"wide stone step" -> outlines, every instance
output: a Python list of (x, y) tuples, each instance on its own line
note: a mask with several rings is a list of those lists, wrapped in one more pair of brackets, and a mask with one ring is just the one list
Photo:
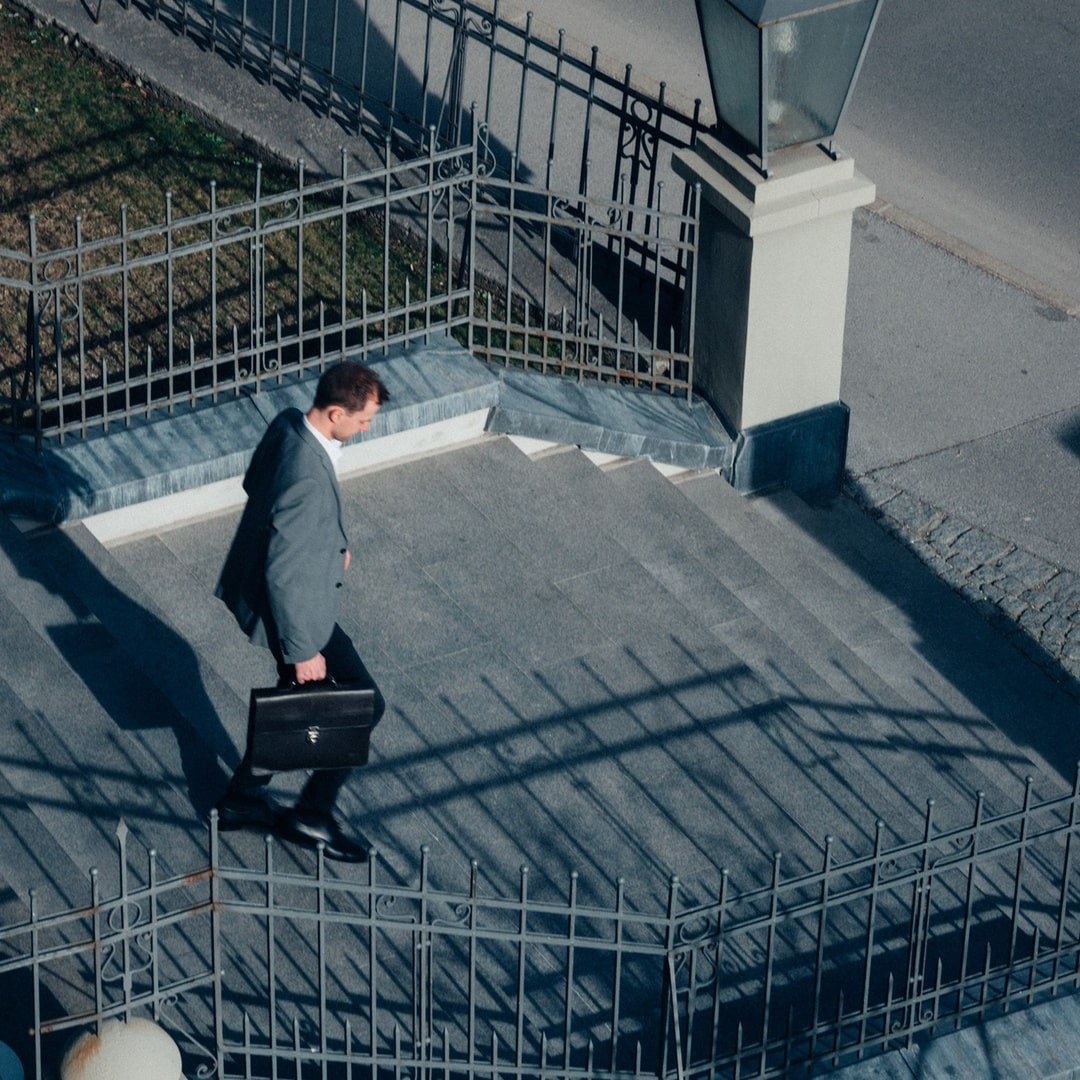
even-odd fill
[[(115, 831), (121, 816), (138, 826), (159, 829), (169, 821), (158, 792), (160, 785), (148, 760), (114, 725), (86, 685), (6, 598), (0, 598), (0, 648), (17, 662), (4, 676), (8, 692), (2, 738), (3, 774), (82, 875), (94, 866), (107, 866), (115, 860)], [(37, 874), (24, 881), (26, 889), (48, 879), (48, 874)], [(94, 660), (92, 650), (85, 657)]]
[[(678, 651), (679, 666), (669, 659), (667, 678), (652, 677), (652, 696), (638, 703), (648, 716), (671, 713), (663, 699), (685, 691), (711, 696), (712, 708), (697, 715), (709, 728), (724, 727), (723, 749), (697, 760), (728, 760), (718, 789), (744, 809), (746, 822), (761, 814), (759, 825), (748, 829), (740, 848), (730, 839), (713, 847), (719, 860), (760, 862), (760, 851), (774, 845), (796, 850), (795, 835), (818, 848), (825, 834), (858, 817), (860, 836), (872, 834), (875, 813), (910, 809), (874, 774), (829, 788), (807, 763), (834, 759), (835, 730), (808, 730), (779, 695), (768, 693), (747, 667), (719, 646), (709, 624), (746, 615), (746, 609), (689, 549), (714, 551), (713, 567), (742, 565), (744, 581), (764, 581), (767, 575), (649, 465), (633, 465), (605, 475), (576, 453), (553, 454), (531, 464), (509, 447), (483, 446), (445, 456), (434, 471), (416, 464), (345, 485), (355, 523), (366, 530), (368, 578), (363, 599), (392, 614), (387, 624), (378, 619), (380, 642), (392, 642), (395, 656), (412, 678), (394, 595), (403, 585), (409, 598), (408, 628), (439, 620), (449, 606), (465, 615), (468, 637), (446, 635), (447, 665), (488, 664), (487, 679), (498, 668), (521, 669), (533, 679), (558, 669), (560, 678), (573, 678), (579, 696), (559, 705), (560, 715), (571, 718), (576, 708), (619, 714), (623, 683), (635, 702), (653, 657)], [(519, 523), (514, 536), (544, 537), (552, 519), (551, 491), (557, 494), (559, 515), (574, 522), (578, 543), (590, 549), (545, 567), (545, 558), (522, 562), (525, 553), (498, 535), (511, 518)], [(482, 514), (472, 501), (477, 457), (489, 454), (521, 479), (519, 500), (503, 493), (501, 513)], [(560, 632), (545, 645), (530, 628), (532, 606), (541, 587), (559, 603)], [(438, 592), (424, 600), (418, 583), (432, 572), (443, 575)], [(869, 810), (848, 792), (877, 790), (877, 808)], [(766, 804), (786, 817), (784, 827), (767, 826)], [(467, 457), (469, 479), (461, 482), (452, 465)], [(784, 803), (773, 798), (778, 774), (784, 776)], [(482, 591), (488, 602), (471, 608), (473, 587)], [(660, 770), (665, 794), (680, 783)], [(460, 711), (474, 723), (480, 710), (474, 706)], [(599, 567), (582, 570), (598, 553), (604, 555)], [(403, 543), (387, 546), (387, 535), (401, 535)], [(493, 471), (490, 487), (508, 486)], [(684, 783), (694, 784), (694, 769), (682, 774)], [(487, 698), (497, 717), (505, 708)], [(400, 550), (407, 545), (421, 567)], [(733, 686), (738, 706), (725, 696)], [(691, 833), (702, 831), (701, 815)], [(488, 571), (476, 585), (476, 571)]]
[[(671, 808), (683, 830), (664, 817), (665, 854), (654, 851), (636, 808), (642, 781), (632, 778), (639, 758), (651, 753), (647, 737), (629, 742), (630, 768), (615, 754), (602, 753), (574, 713), (560, 706), (536, 673), (555, 683), (563, 666), (612, 643), (558, 589), (548, 572), (494, 528), (492, 519), (464, 497), (447, 462), (457, 454), (358, 477), (343, 485), (356, 564), (348, 579), (342, 620), (389, 698), (390, 710), (374, 741), (372, 761), (347, 787), (340, 808), (376, 841), (393, 872), (409, 873), (421, 843), (429, 844), (439, 874), (467, 872), (470, 858), (480, 861), (487, 881), (513, 890), (521, 861), (531, 864), (535, 887), (562, 890), (572, 869), (589, 878), (581, 887), (606, 892), (616, 871), (660, 895), (673, 868), (701, 867), (686, 855), (697, 806), (686, 798)], [(266, 653), (248, 646), (210, 590), (232, 530), (202, 523), (113, 549), (113, 554), (166, 611), (176, 610), (176, 625), (215, 649), (214, 665), (236, 648), (264, 658)], [(482, 558), (493, 565), (484, 604), (454, 595), (453, 568), (474, 570)], [(556, 627), (534, 632), (536, 622), (548, 623), (555, 606), (568, 616)], [(227, 621), (211, 633), (207, 628), (219, 610)], [(675, 799), (675, 786), (665, 782), (661, 797)], [(559, 821), (589, 823), (582, 828), (559, 828)], [(465, 468), (477, 469), (475, 454), (465, 454)], [(551, 607), (539, 616), (535, 606), (546, 598)], [(542, 519), (534, 515), (523, 529), (538, 528)], [(794, 824), (786, 818), (779, 832), (790, 833)], [(586, 685), (607, 700), (591, 677)], [(716, 844), (717, 859), (731, 844)], [(546, 814), (551, 827), (537, 827)], [(535, 468), (521, 457), (526, 473)]]
[[(1076, 700), (1020, 653), (965, 600), (928, 569), (915, 554), (888, 534), (852, 501), (843, 497), (815, 507), (787, 492), (760, 501), (762, 515), (798, 527), (803, 547), (845, 591), (851, 591), (894, 636), (927, 662), (919, 669), (919, 685), (904, 688), (906, 696), (932, 695), (940, 701), (962, 694), (1015, 743), (1026, 746), (1032, 762), (1058, 771), (1069, 783), (1080, 754), (1080, 725), (1075, 724)], [(966, 649), (956, 649), (957, 641), (970, 643)]]
[[(694, 480), (683, 486), (688, 496), (723, 530), (744, 544), (775, 581), (778, 589), (738, 591), (741, 599), (765, 618), (771, 617), (771, 627), (839, 693), (860, 692), (866, 702), (899, 718), (916, 716), (928, 725), (929, 738), (951, 756), (946, 782), (969, 792), (984, 790), (994, 806), (1010, 809), (1017, 801), (1026, 774), (1038, 776), (1047, 795), (1059, 790), (1063, 778), (1051, 765), (1003, 733), (969, 697), (899, 636), (872, 609), (874, 592), (834, 579), (804, 550), (801, 530), (768, 519), (757, 510), (755, 502), (740, 499), (719, 480)], [(961, 655), (968, 649), (976, 659), (983, 641), (959, 636), (950, 647)], [(921, 736), (910, 728), (904, 735), (918, 746)]]
[[(815, 788), (804, 804), (822, 808), (807, 819), (818, 837), (854, 827), (863, 840), (872, 838), (876, 816), (908, 834), (919, 827), (927, 796), (933, 795), (920, 773), (909, 770), (903, 762), (914, 746), (924, 757), (921, 765), (955, 760), (956, 751), (937, 742), (918, 742), (909, 728), (923, 719), (891, 695), (892, 712), (886, 716), (881, 701), (852, 680), (836, 689), (772, 628), (773, 621), (795, 617), (805, 622), (803, 638), (826, 643), (832, 635), (786, 595), (771, 576), (683, 495), (680, 488), (661, 478), (654, 469), (634, 464), (590, 476), (572, 463), (574, 455), (553, 455), (537, 461), (538, 468), (557, 470), (568, 478), (573, 468), (575, 487), (588, 492), (589, 504), (640, 552), (649, 571), (693, 613), (767, 689), (775, 709), (799, 719), (761, 754), (767, 783), (769, 769), (781, 755), (792, 754)], [(954, 816), (966, 821), (972, 808), (966, 792), (951, 781), (937, 794)], [(732, 557), (702, 563), (694, 553), (704, 549), (716, 550), (721, 542), (739, 553), (730, 590), (721, 581)], [(678, 534), (667, 525), (679, 521)]]
[(78, 865), (50, 829), (55, 828), (60, 836), (82, 829), (81, 819), (73, 824), (65, 811), (64, 780), (49, 777), (49, 761), (42, 760), (41, 749), (30, 744), (38, 721), (4, 680), (0, 680), (0, 714), (5, 719), (0, 729), (0, 806), (0, 880), (3, 884), (0, 906), (5, 926), (28, 918), (30, 889), (36, 890), (41, 912), (62, 911), (87, 902), (91, 891), (85, 866)]
[[(82, 595), (98, 619), (111, 630), (131, 660), (168, 700), (179, 721), (175, 733), (182, 746), (196, 742), (204, 759), (187, 763), (199, 771), (188, 779), (197, 782), (200, 807), (214, 793), (222, 770), (220, 762), (231, 767), (238, 760), (233, 747), (246, 719), (246, 687), (240, 695), (206, 658), (217, 657), (220, 642), (214, 631), (213, 606), (204, 604), (178, 561), (156, 537), (122, 550), (123, 557), (102, 547), (84, 527), (68, 529), (68, 539), (97, 573), (81, 583)], [(148, 559), (139, 576), (131, 572), (140, 555)], [(159, 595), (168, 599), (165, 605), (158, 602)]]
[(156, 672), (195, 727), (231, 768), (240, 758), (232, 751), (243, 738), (249, 687), (265, 682), (274, 672), (260, 651), (250, 646), (237, 630), (236, 623), (196, 568), (183, 561), (173, 548), (174, 532), (139, 539), (110, 549), (108, 554), (114, 566), (109, 576), (116, 582), (125, 581), (145, 615), (143, 630), (150, 645), (143, 660), (152, 667), (158, 645), (171, 644), (171, 652), (181, 655), (176, 675), (166, 667)]
[(731, 589), (764, 579), (763, 570), (715, 528), (700, 529), (701, 515), (646, 463), (626, 464), (604, 472), (578, 452), (551, 453), (536, 460), (535, 467), (566, 500), (574, 503), (587, 519), (593, 544), (612, 547), (633, 559), (708, 625), (741, 615), (745, 610)]
[[(818, 865), (826, 832), (838, 836), (837, 853), (867, 850), (877, 816), (905, 839), (919, 831), (926, 797), (937, 796), (940, 816), (969, 821), (972, 789), (962, 739), (950, 741), (848, 650), (752, 556), (683, 492), (642, 462), (602, 473), (577, 452), (552, 454), (534, 462), (503, 440), (486, 440), (471, 447), (346, 479), (342, 488), (355, 565), (346, 577), (342, 621), (389, 698), (390, 710), (374, 742), (372, 762), (347, 788), (341, 810), (367, 830), (394, 871), (408, 872), (421, 842), (429, 844), (451, 873), (475, 858), (508, 888), (522, 859), (555, 889), (574, 868), (603, 883), (619, 872), (659, 892), (669, 871), (695, 879), (706, 894), (723, 864), (758, 882), (772, 869), (762, 854), (783, 849), (788, 872)], [(220, 719), (226, 749), (240, 750), (247, 690), (273, 681), (266, 651), (248, 646), (212, 590), (238, 516), (235, 512), (112, 548), (110, 577), (168, 629), (147, 628), (146, 641), (171, 633), (195, 653), (202, 690), (186, 692), (189, 705), (202, 693)], [(775, 618), (799, 628), (795, 641)], [(805, 570), (828, 579), (811, 558)]]

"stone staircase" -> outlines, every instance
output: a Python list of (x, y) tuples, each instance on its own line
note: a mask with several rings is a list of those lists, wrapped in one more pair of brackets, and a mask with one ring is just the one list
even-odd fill
[[(788, 875), (820, 867), (827, 834), (837, 859), (870, 852), (878, 818), (890, 843), (921, 837), (929, 797), (939, 826), (970, 822), (976, 791), (985, 791), (988, 813), (1017, 808), (1029, 774), (1039, 798), (1067, 791), (1080, 750), (1075, 701), (846, 500), (813, 507), (786, 493), (745, 501), (712, 472), (667, 479), (642, 460), (600, 467), (572, 448), (527, 456), (508, 439), (490, 437), (448, 452), (355, 476), (342, 484), (355, 559), (348, 579), (343, 621), (390, 700), (369, 767), (346, 789), (342, 809), (375, 840), (390, 875), (412, 881), (421, 843), (430, 846), (436, 882), (462, 888), (476, 858), (487, 890), (514, 895), (521, 863), (531, 866), (531, 893), (564, 893), (570, 871), (579, 871), (581, 901), (609, 901), (618, 874), (641, 909), (662, 904), (670, 873), (702, 902), (716, 895), (722, 868), (739, 891), (768, 882), (776, 850)], [(267, 656), (246, 643), (212, 590), (238, 511), (103, 547), (83, 524), (24, 532), (0, 518), (0, 699), (7, 722), (0, 727), (0, 875), (5, 923), (24, 911), (28, 887), (43, 886), (41, 903), (52, 911), (88, 900), (90, 866), (114, 875), (117, 823), (122, 817), (140, 844), (156, 849), (163, 874), (197, 869), (206, 863), (206, 815), (240, 754), (249, 687), (273, 682)], [(260, 865), (262, 838), (233, 833), (222, 840), (235, 857)], [(311, 866), (309, 854), (282, 848), (283, 865)]]
[[(348, 792), (348, 808), (404, 873), (425, 841), (454, 866), (476, 857), (497, 877), (514, 874), (522, 859), (558, 884), (572, 868), (607, 881), (618, 872), (650, 891), (672, 872), (708, 893), (723, 865), (746, 883), (762, 879), (774, 850), (783, 851), (788, 871), (816, 864), (827, 832), (848, 852), (864, 851), (879, 816), (898, 837), (917, 836), (928, 797), (940, 823), (967, 821), (977, 789), (997, 811), (1016, 806), (1028, 773), (1045, 796), (1065, 789), (1080, 747), (1074, 701), (1033, 668), (908, 553), (844, 500), (817, 509), (786, 493), (747, 502), (714, 474), (689, 475), (674, 484), (640, 460), (599, 469), (578, 451), (550, 452), (531, 460), (506, 439), (486, 439), (455, 451), (358, 476), (343, 485), (357, 562), (349, 578), (344, 620), (393, 703), (371, 766)], [(71, 900), (90, 865), (111, 862), (119, 817), (174, 870), (199, 865), (206, 817), (242, 744), (248, 688), (273, 679), (265, 655), (245, 642), (211, 591), (236, 513), (103, 547), (83, 525), (24, 534), (4, 520), (0, 560), (5, 727), (2, 771), (9, 841), (0, 852), (3, 878), (15, 894), (43, 881)]]

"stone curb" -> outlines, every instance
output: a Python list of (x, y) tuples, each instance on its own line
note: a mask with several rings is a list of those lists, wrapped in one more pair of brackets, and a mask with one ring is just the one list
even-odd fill
[[(486, 431), (496, 434), (522, 435), (689, 469), (719, 468), (730, 454), (730, 440), (707, 404), (629, 388), (582, 384), (573, 379), (535, 372), (495, 369), (483, 363), (451, 339), (439, 338), (429, 343), (399, 347), (367, 360), (386, 384), (392, 396), (358, 446), (392, 436), (407, 436), (455, 419), (487, 411)], [(48, 444), (39, 455), (27, 439), (0, 442), (0, 512), (52, 524), (100, 515), (242, 477), (251, 453), (271, 420), (285, 407), (309, 407), (319, 371), (301, 376), (266, 374), (258, 393), (248, 387), (225, 400), (137, 421), (86, 437), (70, 437), (64, 445)], [(400, 452), (410, 453), (406, 438)]]

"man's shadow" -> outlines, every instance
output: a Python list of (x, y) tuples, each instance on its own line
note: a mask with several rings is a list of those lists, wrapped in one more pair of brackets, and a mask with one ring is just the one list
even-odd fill
[[(85, 528), (60, 528), (71, 507), (92, 498), (86, 483), (71, 467), (62, 452), (47, 448), (37, 456), (23, 444), (9, 445), (0, 450), (0, 509), (37, 523), (23, 534), (10, 520), (0, 521), (0, 549), (23, 579), (35, 582), (61, 601), (69, 616), (58, 622), (52, 612), (43, 631), (67, 665), (75, 672), (119, 729), (136, 734), (161, 767), (163, 776), (138, 778), (149, 782), (175, 777), (168, 764), (172, 748), (150, 733), (169, 730), (176, 741), (183, 778), (195, 814), (204, 818), (222, 791), (228, 778), (221, 761), (232, 767), (240, 757), (206, 690), (197, 655), (188, 643), (169, 625), (124, 591), (126, 574), (117, 566), (114, 573), (107, 555)], [(6, 480), (17, 469), (24, 479), (14, 492)]]

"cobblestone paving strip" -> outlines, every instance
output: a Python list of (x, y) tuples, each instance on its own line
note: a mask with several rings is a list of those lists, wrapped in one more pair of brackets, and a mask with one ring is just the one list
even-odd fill
[(1080, 575), (1055, 565), (948, 512), (929, 505), (908, 492), (869, 476), (847, 478), (844, 491), (885, 529), (912, 550), (938, 576), (967, 599), (1020, 649), (1080, 700)]

